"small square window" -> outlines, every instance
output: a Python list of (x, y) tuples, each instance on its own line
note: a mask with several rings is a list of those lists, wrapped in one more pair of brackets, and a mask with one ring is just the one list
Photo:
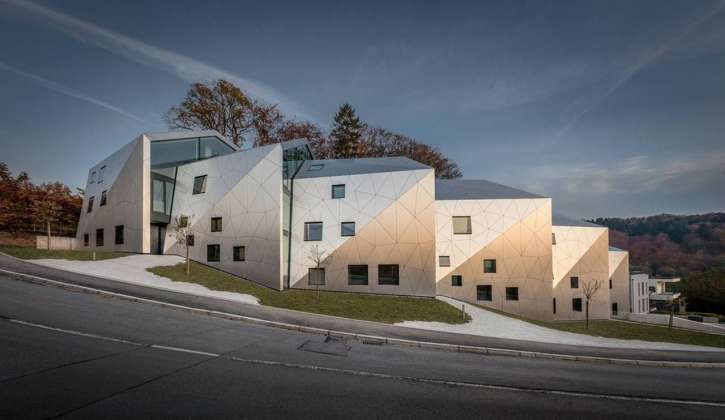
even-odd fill
[(453, 234), (472, 234), (471, 220), (470, 216), (452, 216), (453, 228)]
[(218, 244), (210, 244), (212, 245), (207, 245), (207, 261), (210, 262), (219, 262), (220, 260), (220, 245)]
[(582, 310), (582, 299), (580, 298), (576, 298), (572, 299), (572, 310), (576, 312), (581, 312)]
[(306, 241), (322, 241), (323, 226), (323, 222), (305, 222), (304, 239)]
[(348, 265), (348, 285), (368, 285), (368, 265)]
[(341, 225), (341, 236), (355, 236), (355, 222), (342, 222)]
[(450, 256), (439, 256), (439, 266), (442, 267), (450, 267)]
[(85, 247), (89, 246), (89, 234), (87, 233), (86, 232), (83, 236), (83, 244)]
[(482, 301), (492, 301), (492, 286), (490, 285), (477, 285), (477, 300)]
[(395, 264), (396, 265), (378, 265), (378, 284), (383, 285), (399, 285), (399, 265)]
[(321, 286), (325, 285), (325, 268), (308, 268), (308, 285)]
[(572, 276), (574, 277), (570, 277), (570, 286), (572, 289), (576, 289), (579, 288), (579, 278), (576, 276)]
[(205, 193), (206, 189), (207, 177), (207, 175), (203, 175), (199, 176), (196, 176), (194, 179), (193, 190), (193, 194), (200, 194)]
[(463, 278), (462, 275), (452, 275), (451, 278), (451, 285), (455, 287), (459, 287), (462, 286), (463, 282)]
[(96, 246), (100, 246), (98, 247), (104, 246), (104, 229), (97, 229), (96, 232)]
[(115, 244), (120, 245), (120, 244), (124, 244), (124, 226), (122, 225), (117, 225), (119, 226), (115, 226)]
[(484, 273), (495, 273), (497, 272), (496, 261), (495, 259), (484, 259)]
[(87, 213), (90, 213), (92, 211), (94, 202), (94, 198), (95, 197), (91, 196), (88, 202)]
[(194, 235), (187, 235), (186, 240), (187, 246), (191, 247), (195, 245), (194, 244), (195, 240)]
[(234, 246), (233, 249), (233, 260), (236, 261), (245, 261), (245, 247), (243, 246)]
[(211, 232), (222, 232), (222, 218), (220, 217), (212, 217), (211, 220)]
[(188, 225), (188, 220), (189, 220), (188, 216), (180, 216), (178, 220), (178, 227), (181, 228), (186, 228)]
[(337, 185), (332, 185), (332, 199), (338, 199), (345, 198), (345, 185), (343, 184), (339, 184)]
[(308, 169), (308, 171), (319, 171), (323, 169), (324, 165), (325, 164), (311, 164)]
[(506, 287), (505, 291), (506, 293), (506, 300), (513, 301), (518, 301), (519, 299), (519, 294), (518, 287)]
[(101, 192), (100, 206), (105, 206), (107, 203), (107, 191), (105, 190)]

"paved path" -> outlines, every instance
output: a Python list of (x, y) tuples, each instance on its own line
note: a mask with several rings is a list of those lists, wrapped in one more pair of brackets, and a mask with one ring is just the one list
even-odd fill
[(93, 418), (315, 418), (373, 419), (510, 418), (664, 419), (721, 418), (725, 408), (725, 377), (722, 370), (620, 366), (607, 364), (469, 354), (385, 345), (369, 345), (356, 341), (325, 341), (325, 337), (198, 315), (147, 304), (114, 299), (19, 281), (0, 274), (0, 419)]
[(459, 301), (446, 297), (438, 297), (438, 299), (450, 304), (459, 309), (465, 304), (466, 311), (472, 318), (471, 322), (464, 324), (449, 324), (437, 322), (408, 321), (396, 324), (401, 326), (447, 332), (519, 340), (528, 340), (540, 342), (579, 346), (588, 346), (612, 348), (673, 350), (690, 350), (724, 352), (724, 348), (684, 345), (680, 344), (606, 338), (573, 333), (547, 328), (496, 313)]

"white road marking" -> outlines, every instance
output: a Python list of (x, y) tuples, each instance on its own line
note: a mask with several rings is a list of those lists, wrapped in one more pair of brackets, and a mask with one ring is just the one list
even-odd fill
[(148, 347), (153, 348), (167, 350), (172, 351), (188, 353), (213, 357), (219, 357), (220, 354), (201, 351), (175, 347), (153, 344)]

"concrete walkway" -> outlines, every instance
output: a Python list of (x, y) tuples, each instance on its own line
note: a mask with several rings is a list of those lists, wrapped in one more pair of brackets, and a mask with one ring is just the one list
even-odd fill
[(446, 332), (519, 340), (524, 340), (567, 345), (618, 348), (664, 350), (690, 350), (723, 352), (725, 349), (712, 347), (633, 340), (626, 340), (592, 336), (567, 332), (543, 327), (490, 311), (462, 302), (446, 297), (439, 296), (438, 299), (450, 304), (459, 309), (465, 304), (466, 311), (472, 318), (471, 322), (464, 324), (449, 324), (437, 322), (408, 321), (396, 324), (400, 326)]
[(43, 259), (31, 260), (32, 263), (82, 274), (106, 278), (118, 281), (165, 290), (191, 294), (199, 296), (210, 297), (248, 304), (258, 305), (258, 299), (252, 295), (218, 291), (213, 291), (199, 284), (182, 282), (176, 282), (164, 277), (158, 276), (146, 270), (150, 267), (175, 265), (184, 261), (182, 257), (171, 255), (132, 255), (125, 257), (95, 261), (85, 261), (50, 259)]

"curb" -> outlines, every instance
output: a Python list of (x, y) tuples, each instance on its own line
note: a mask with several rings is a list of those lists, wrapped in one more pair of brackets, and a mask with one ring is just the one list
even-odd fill
[(622, 359), (591, 356), (584, 356), (484, 347), (410, 340), (371, 335), (353, 333), (299, 325), (204, 309), (180, 305), (87, 287), (8, 270), (0, 269), (2, 273), (8, 274), (19, 280), (35, 284), (46, 285), (73, 291), (110, 297), (133, 302), (152, 304), (151, 305), (193, 313), (269, 327), (359, 341), (364, 344), (377, 345), (387, 344), (436, 350), (497, 356), (520, 357), (571, 361), (605, 363), (619, 365), (682, 368), (696, 368), (725, 369), (725, 363), (691, 362), (660, 361), (652, 360)]

